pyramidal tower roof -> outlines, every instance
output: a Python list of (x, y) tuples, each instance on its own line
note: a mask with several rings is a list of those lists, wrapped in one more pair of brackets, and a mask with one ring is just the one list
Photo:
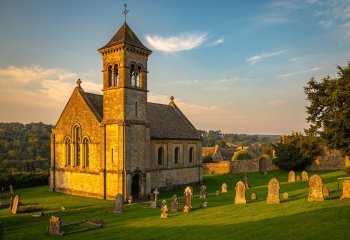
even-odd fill
[(100, 51), (120, 44), (125, 44), (138, 48), (151, 52), (153, 52), (146, 47), (145, 47), (136, 35), (127, 24), (126, 21), (120, 28), (117, 32), (107, 44), (98, 50)]

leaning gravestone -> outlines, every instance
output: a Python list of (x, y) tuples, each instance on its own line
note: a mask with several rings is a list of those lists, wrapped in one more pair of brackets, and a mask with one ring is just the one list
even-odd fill
[(288, 175), (288, 182), (295, 182), (295, 172), (294, 171), (290, 171)]
[(323, 184), (322, 180), (320, 176), (316, 174), (315, 174), (310, 177), (309, 183), (310, 191), (309, 189), (308, 201), (324, 201), (323, 192)]
[(227, 184), (225, 183), (222, 184), (221, 192), (223, 193), (227, 193)]
[(305, 171), (303, 171), (302, 174), (302, 181), (308, 181), (309, 180), (308, 177), (308, 173)]
[(13, 201), (12, 208), (11, 210), (13, 214), (17, 214), (18, 207), (19, 201), (19, 196), (17, 195), (15, 195)]
[(350, 199), (350, 182), (349, 180), (345, 180), (347, 181), (344, 181), (343, 186), (343, 191), (342, 195), (340, 199), (342, 200), (343, 199)]
[(114, 211), (116, 213), (122, 213), (123, 211), (122, 206), (124, 199), (123, 195), (119, 193), (116, 195), (116, 199)]
[(268, 190), (267, 203), (270, 204), (279, 204), (280, 202), (280, 186), (279, 182), (276, 178), (272, 178), (269, 182), (268, 186)]
[(188, 212), (192, 208), (193, 192), (193, 188), (189, 186), (185, 188), (184, 195), (184, 212)]
[(200, 192), (200, 198), (205, 198), (203, 199), (207, 198), (206, 186), (205, 185), (201, 185)]
[(171, 205), (171, 211), (174, 212), (178, 212), (179, 208), (179, 205), (177, 195), (173, 195)]
[(48, 232), (50, 236), (51, 235), (62, 236), (63, 234), (61, 223), (62, 223), (61, 219), (58, 217), (51, 216), (50, 220), (50, 224), (48, 228)]
[(236, 189), (235, 187), (236, 193), (235, 200), (235, 204), (246, 204), (246, 198), (245, 189), (246, 191), (245, 184), (244, 185), (243, 181), (238, 181), (236, 185)]

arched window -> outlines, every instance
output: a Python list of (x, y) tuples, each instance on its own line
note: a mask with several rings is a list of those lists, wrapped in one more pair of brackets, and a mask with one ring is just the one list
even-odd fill
[(114, 86), (118, 86), (119, 84), (119, 79), (118, 70), (118, 66), (116, 63), (114, 66)]
[(72, 165), (71, 164), (71, 149), (70, 140), (68, 137), (65, 141), (65, 150), (66, 166)]
[(137, 70), (136, 81), (136, 85), (137, 87), (141, 87), (141, 66), (139, 65)]
[(74, 129), (74, 154), (75, 166), (80, 166), (80, 145), (79, 141), (80, 137), (80, 130), (79, 126), (75, 126)]
[(164, 156), (164, 151), (163, 147), (159, 147), (161, 148), (158, 148), (158, 165), (162, 165), (163, 164)]
[(112, 70), (112, 66), (108, 66), (108, 87), (112, 87), (113, 85), (113, 81)]
[(130, 76), (131, 86), (135, 86), (136, 84), (136, 76), (135, 65), (133, 64), (131, 65)]
[(189, 163), (193, 163), (194, 155), (194, 151), (193, 147), (190, 147), (189, 152)]
[(180, 151), (179, 147), (176, 147), (174, 153), (174, 163), (177, 164), (179, 163), (179, 159)]
[(84, 146), (84, 165), (85, 167), (89, 167), (89, 142), (88, 138), (84, 138), (83, 142)]

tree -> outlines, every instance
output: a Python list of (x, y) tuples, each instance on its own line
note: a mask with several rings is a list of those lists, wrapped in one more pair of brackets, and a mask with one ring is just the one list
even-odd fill
[(287, 170), (301, 170), (312, 163), (322, 152), (323, 145), (320, 143), (320, 139), (314, 136), (303, 136), (300, 134), (295, 134), (283, 137), (280, 142), (272, 145), (276, 153), (276, 157), (273, 161), (279, 168)]
[(324, 77), (321, 82), (316, 82), (314, 78), (311, 79), (304, 88), (305, 93), (310, 104), (307, 108), (307, 113), (308, 115), (307, 120), (310, 124), (310, 128), (305, 131), (308, 135), (318, 135), (322, 137), (329, 148), (339, 149), (343, 155), (350, 155), (350, 74), (350, 61), (348, 61), (348, 65), (344, 67), (337, 66), (338, 71), (337, 76), (333, 78), (329, 76)]
[(241, 150), (236, 152), (235, 152), (232, 158), (233, 161), (238, 160), (248, 160), (252, 158), (248, 151), (246, 150)]

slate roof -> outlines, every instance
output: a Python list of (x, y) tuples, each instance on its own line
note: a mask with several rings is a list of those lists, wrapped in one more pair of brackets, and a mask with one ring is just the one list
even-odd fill
[[(151, 139), (186, 139), (199, 140), (200, 137), (196, 129), (176, 105), (170, 105), (151, 103), (147, 103), (147, 119), (150, 129), (150, 135)], [(88, 103), (92, 111), (97, 112), (103, 119), (103, 95), (88, 93), (84, 92), (88, 99), (91, 104)]]
[(107, 48), (121, 44), (126, 44), (135, 47), (151, 52), (148, 48), (143, 45), (136, 35), (127, 24), (128, 23), (124, 23), (117, 32), (107, 44), (98, 50), (100, 51)]
[(223, 157), (223, 160), (228, 160), (229, 162), (232, 158), (235, 152), (235, 150), (227, 149), (221, 149), (221, 153)]

